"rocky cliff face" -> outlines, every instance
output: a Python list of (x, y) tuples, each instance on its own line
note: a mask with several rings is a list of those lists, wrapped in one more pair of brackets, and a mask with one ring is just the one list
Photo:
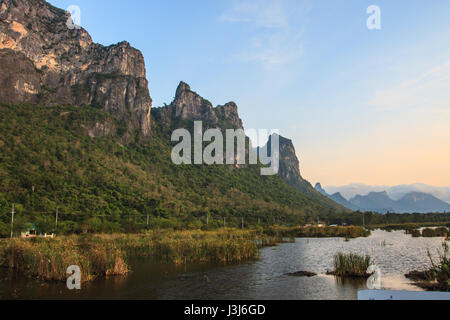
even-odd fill
[[(280, 155), (279, 164), (279, 176), (290, 185), (309, 197), (323, 204), (341, 211), (346, 209), (328, 197), (315, 190), (309, 182), (302, 177), (300, 170), (299, 162), (292, 140), (279, 136), (279, 140)], [(274, 135), (269, 137), (267, 144), (263, 148), (262, 152), (268, 152), (269, 156), (271, 153), (271, 142)]]
[(56, 8), (42, 0), (2, 0), (0, 6), (0, 64), (2, 68), (0, 75), (0, 83), (2, 87), (0, 94), (0, 103), (40, 103), (48, 105), (60, 104), (89, 105), (97, 106), (112, 114), (115, 119), (123, 122), (126, 126), (125, 140), (131, 137), (137, 129), (146, 137), (151, 134), (150, 115), (152, 101), (149, 93), (144, 60), (141, 52), (131, 47), (127, 41), (107, 47), (94, 43), (88, 33), (83, 29), (69, 29), (66, 22), (71, 18), (65, 11)]
[(204, 128), (213, 128), (230, 129), (243, 128), (242, 120), (239, 118), (237, 105), (233, 102), (229, 102), (223, 106), (218, 106), (214, 108), (211, 102), (203, 98), (195, 92), (191, 90), (190, 86), (184, 82), (180, 82), (176, 92), (174, 101), (170, 105), (160, 108), (154, 108), (152, 112), (156, 122), (162, 126), (163, 130), (172, 130), (181, 127), (189, 122), (196, 121), (204, 121)]
[[(278, 135), (279, 143), (280, 160), (279, 163), (279, 173), (280, 177), (287, 181), (288, 183), (293, 185), (301, 183), (304, 181), (301, 175), (299, 167), (299, 161), (296, 154), (294, 146), (291, 140)], [(262, 150), (264, 153), (267, 148), (269, 156), (271, 153), (271, 143), (274, 135), (270, 136), (266, 145)]]

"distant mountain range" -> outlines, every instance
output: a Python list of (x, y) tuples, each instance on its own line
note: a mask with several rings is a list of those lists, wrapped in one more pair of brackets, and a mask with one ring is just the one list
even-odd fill
[(405, 185), (388, 186), (384, 185), (373, 186), (360, 183), (355, 183), (342, 186), (325, 186), (324, 189), (329, 194), (340, 192), (345, 199), (350, 199), (358, 195), (366, 195), (372, 192), (381, 192), (386, 191), (389, 197), (394, 200), (398, 200), (409, 193), (415, 192), (431, 194), (435, 197), (444, 201), (450, 204), (450, 186), (446, 187), (439, 187), (420, 183)]
[[(395, 200), (391, 198), (387, 191), (375, 192), (370, 192), (366, 195), (354, 195), (351, 199), (347, 200), (340, 192), (330, 194), (322, 187), (320, 183), (317, 183), (315, 187), (317, 191), (330, 198), (336, 202), (352, 210), (371, 211), (381, 213), (385, 213), (389, 212), (394, 213), (419, 213), (442, 212), (450, 212), (450, 204), (441, 200), (434, 196), (434, 195), (422, 192), (410, 192), (405, 194), (400, 198)], [(391, 188), (391, 190), (399, 190), (400, 188), (395, 189)]]
[(359, 210), (359, 207), (353, 204), (343, 197), (341, 193), (337, 192), (333, 194), (328, 194), (322, 187), (320, 183), (317, 183), (315, 187), (316, 190), (322, 194), (328, 197), (339, 204), (343, 206), (352, 210)]

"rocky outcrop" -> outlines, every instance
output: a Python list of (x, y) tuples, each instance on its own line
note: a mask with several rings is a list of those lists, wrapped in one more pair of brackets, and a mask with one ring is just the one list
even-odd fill
[(237, 105), (234, 102), (230, 102), (222, 106), (220, 105), (216, 107), (216, 111), (220, 120), (224, 123), (227, 128), (239, 128), (243, 129), (244, 128), (242, 120), (239, 118)]
[(272, 140), (274, 136), (278, 136), (279, 144), (279, 153), (280, 157), (279, 166), (279, 176), (289, 183), (294, 185), (300, 183), (304, 181), (301, 175), (299, 167), (299, 161), (296, 154), (294, 146), (291, 140), (275, 134), (269, 137), (267, 144), (263, 147), (262, 152), (267, 152), (268, 155), (271, 155), (271, 146)]
[[(315, 190), (309, 182), (302, 177), (300, 170), (299, 160), (296, 153), (292, 140), (283, 137), (278, 135), (279, 141), (279, 170), (278, 175), (290, 185), (309, 197), (321, 203), (340, 211), (346, 211), (347, 209), (326, 196)], [(266, 145), (262, 148), (261, 152), (267, 152), (268, 155), (271, 155), (271, 143), (275, 134), (270, 136)]]
[(202, 120), (213, 124), (218, 123), (218, 118), (216, 113), (211, 103), (203, 98), (199, 95), (191, 90), (188, 84), (181, 82), (177, 88), (175, 98), (171, 105), (173, 112), (174, 117), (183, 120)]
[(2, 0), (0, 7), (0, 64), (2, 68), (0, 75), (0, 83), (2, 87), (0, 102), (12, 104), (23, 103), (40, 103), (48, 105), (69, 104), (84, 106), (90, 105), (100, 107), (111, 114), (117, 120), (126, 123), (125, 141), (138, 131), (145, 136), (151, 135), (150, 115), (152, 102), (149, 92), (143, 55), (126, 41), (107, 47), (94, 43), (86, 30), (68, 27), (67, 22), (70, 17), (65, 11), (54, 7), (42, 0)]
[[(287, 181), (297, 182), (298, 181), (303, 181), (300, 171), (299, 166), (299, 161), (296, 155), (295, 149), (292, 140), (284, 138), (285, 137), (279, 136), (280, 156), (280, 171), (279, 173), (281, 177)], [(269, 141), (270, 144), (270, 138)]]
[(36, 69), (32, 61), (20, 52), (15, 52), (9, 49), (0, 50), (0, 64), (1, 68), (0, 77), (0, 103), (19, 103), (23, 102), (28, 103), (32, 102), (36, 103), (39, 99), (39, 94), (42, 90), (41, 86), (39, 70)]
[(192, 125), (192, 121), (203, 121), (203, 128), (209, 128), (232, 129), (243, 128), (242, 120), (239, 118), (237, 105), (232, 101), (222, 106), (217, 106), (215, 109), (212, 104), (195, 92), (191, 90), (190, 86), (184, 82), (181, 82), (177, 88), (174, 100), (170, 105), (160, 108), (155, 108), (151, 111), (155, 120), (162, 127), (163, 131), (172, 130), (183, 127), (187, 124), (187, 128)]

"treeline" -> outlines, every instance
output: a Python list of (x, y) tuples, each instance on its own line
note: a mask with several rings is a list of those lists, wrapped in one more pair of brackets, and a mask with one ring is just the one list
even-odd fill
[(281, 237), (300, 238), (345, 238), (349, 239), (351, 238), (366, 237), (370, 236), (371, 232), (367, 229), (361, 226), (353, 226), (319, 227), (315, 226), (309, 227), (304, 227), (300, 226), (290, 227), (272, 226), (264, 229), (264, 234), (271, 236)]
[(389, 213), (384, 215), (370, 212), (366, 212), (364, 215), (365, 224), (369, 226), (380, 226), (387, 227), (391, 225), (393, 229), (395, 226), (399, 226), (407, 224), (415, 224), (419, 226), (427, 226), (427, 224), (435, 225), (435, 226), (443, 224), (450, 223), (450, 213), (429, 213), (425, 214), (421, 213), (407, 214), (395, 214)]

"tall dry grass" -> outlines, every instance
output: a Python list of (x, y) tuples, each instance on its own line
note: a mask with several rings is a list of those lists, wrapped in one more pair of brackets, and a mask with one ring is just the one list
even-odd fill
[(81, 236), (72, 235), (53, 239), (8, 239), (0, 241), (0, 265), (9, 268), (30, 276), (49, 281), (59, 281), (67, 279), (66, 271), (69, 266), (74, 265), (79, 266), (82, 272), (82, 279), (88, 281), (100, 276), (124, 275), (130, 270), (127, 261), (131, 258), (151, 259), (156, 262), (177, 264), (188, 263), (236, 263), (259, 258), (259, 247), (276, 243), (274, 237), (266, 236), (258, 231), (227, 229), (215, 231), (152, 231), (142, 234), (124, 234)]
[(48, 281), (61, 281), (67, 279), (66, 271), (69, 266), (74, 265), (79, 266), (82, 272), (82, 279), (87, 281), (99, 276), (120, 275), (128, 273), (128, 268), (125, 257), (119, 248), (115, 247), (113, 243), (91, 243), (85, 239), (75, 236), (52, 239), (42, 239), (38, 238), (30, 239), (18, 239), (4, 240), (0, 242), (0, 261), (3, 267), (7, 267), (29, 276)]

